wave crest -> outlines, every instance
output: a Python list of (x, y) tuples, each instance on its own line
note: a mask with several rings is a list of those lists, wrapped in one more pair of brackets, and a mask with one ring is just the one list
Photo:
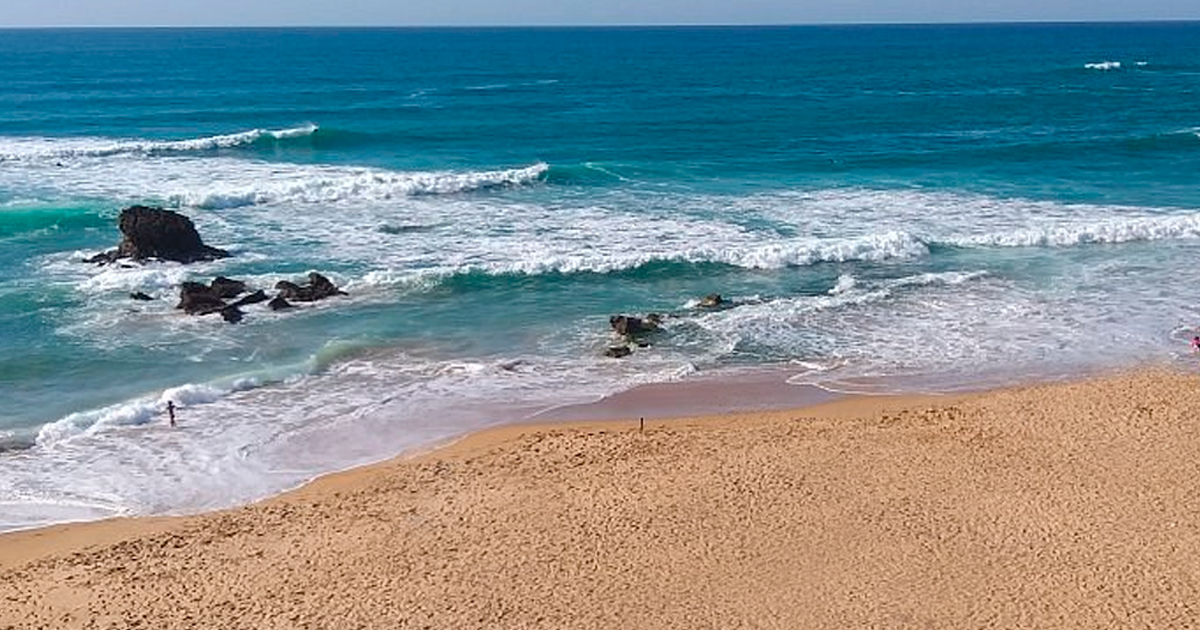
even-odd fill
[[(482, 264), (431, 267), (420, 271), (406, 271), (402, 268), (377, 269), (365, 274), (358, 282), (364, 287), (390, 287), (419, 292), (455, 279), (473, 276), (529, 276), (587, 274), (635, 274), (665, 266), (727, 265), (732, 267), (767, 270), (809, 266), (825, 263), (874, 262), (923, 258), (938, 248), (1055, 248), (1191, 238), (1200, 238), (1200, 214), (1114, 219), (1096, 222), (1050, 225), (1019, 230), (999, 230), (973, 235), (924, 236), (902, 231), (890, 231), (853, 238), (777, 242), (759, 245), (735, 245), (658, 251), (573, 254), (543, 253)], [(833, 294), (846, 292), (856, 285), (854, 277), (842, 276)], [(938, 278), (944, 283), (950, 276)], [(962, 280), (975, 279), (969, 275)]]
[(284, 140), (309, 136), (320, 130), (318, 125), (310, 123), (301, 126), (276, 130), (258, 129), (235, 133), (172, 141), (138, 140), (122, 140), (98, 138), (20, 138), (8, 139), (0, 145), (0, 161), (16, 161), (108, 157), (123, 155), (150, 155), (207, 151), (251, 145), (265, 139)]
[(83, 435), (88, 435), (100, 430), (123, 426), (144, 425), (164, 417), (167, 402), (171, 401), (181, 408), (212, 403), (232, 393), (258, 387), (262, 382), (253, 376), (206, 384), (191, 383), (166, 389), (159, 396), (147, 396), (108, 406), (74, 413), (44, 425), (39, 429), (35, 442), (37, 446), (46, 447)]
[(919, 257), (928, 254), (928, 246), (920, 239), (906, 232), (893, 231), (864, 237), (793, 243), (776, 243), (743, 249), (739, 248), (699, 248), (683, 252), (607, 257), (565, 256), (519, 261), (507, 266), (472, 270), (495, 274), (512, 274), (533, 275), (551, 273), (610, 273), (637, 269), (655, 263), (673, 263), (696, 264), (715, 263), (751, 269), (771, 269), (805, 266), (826, 262), (881, 261), (890, 259)]
[(1200, 215), (1193, 214), (1162, 217), (1140, 217), (1125, 219), (1111, 219), (1089, 224), (1062, 225), (993, 233), (949, 239), (945, 244), (963, 247), (1064, 247), (1091, 244), (1110, 244), (1200, 237)]
[(274, 203), (329, 203), (347, 200), (364, 201), (379, 201), (411, 196), (452, 194), (527, 184), (540, 178), (550, 167), (544, 162), (525, 167), (503, 170), (468, 172), (435, 171), (431, 172), (399, 172), (374, 169), (329, 169), (324, 173), (304, 173), (299, 177), (258, 182), (235, 188), (173, 194), (168, 200), (172, 206), (223, 209)]

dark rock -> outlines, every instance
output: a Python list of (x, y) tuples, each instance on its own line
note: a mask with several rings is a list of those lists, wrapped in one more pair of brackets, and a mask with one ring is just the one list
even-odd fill
[(309, 273), (309, 282), (316, 299), (321, 299), (336, 295), (349, 295), (339, 289), (336, 285), (326, 277), (316, 272)]
[(610, 317), (610, 325), (617, 334), (623, 337), (634, 337), (641, 334), (658, 330), (661, 317), (656, 314), (652, 314), (645, 319), (636, 317), (621, 315), (615, 315)]
[(266, 293), (262, 290), (257, 290), (232, 303), (230, 306), (239, 307), (263, 302), (269, 299)]
[(606, 349), (604, 353), (605, 357), (618, 358), (626, 357), (632, 354), (632, 350), (626, 346), (613, 346)]
[(275, 285), (275, 289), (279, 292), (278, 295), (279, 298), (290, 298), (295, 299), (301, 293), (302, 289), (299, 285), (285, 280), (281, 280)]
[(192, 302), (189, 306), (184, 308), (185, 313), (192, 315), (198, 315), (202, 316), (220, 312), (228, 306), (223, 301), (215, 300), (215, 301), (204, 299)]
[(136, 292), (130, 293), (130, 298), (134, 300), (143, 301), (151, 301), (155, 299), (148, 295), (143, 292)]
[(697, 306), (701, 308), (717, 308), (727, 303), (720, 294), (714, 294), (705, 295), (699, 302)]
[(223, 299), (234, 298), (247, 290), (245, 282), (235, 280), (221, 276), (217, 276), (209, 285), (214, 293)]
[(230, 303), (225, 303), (227, 298), (236, 296), (246, 291), (246, 286), (244, 282), (224, 277), (218, 277), (208, 285), (192, 281), (186, 281), (180, 284), (180, 300), (176, 307), (192, 315), (220, 314), (226, 322), (237, 323), (243, 321), (244, 315), (241, 307), (266, 301), (270, 299), (264, 291), (258, 290)]
[(211, 287), (206, 284), (193, 281), (183, 281), (180, 285), (181, 293), (185, 292), (190, 293), (198, 293), (200, 292), (211, 293)]
[(267, 302), (272, 311), (277, 311), (295, 307), (281, 294)]
[(235, 305), (230, 305), (218, 310), (224, 320), (229, 323), (237, 323), (241, 322), (244, 316), (243, 312)]
[(140, 261), (152, 258), (188, 263), (228, 257), (228, 252), (204, 244), (190, 219), (185, 216), (169, 210), (144, 206), (134, 206), (122, 210), (118, 222), (123, 238), (117, 249), (90, 257), (87, 261), (103, 264), (126, 258)]
[(279, 292), (279, 296), (283, 298), (303, 302), (315, 301), (338, 295), (348, 295), (340, 290), (326, 277), (313, 271), (309, 276), (309, 284), (301, 286), (289, 281), (279, 281), (275, 287)]
[(210, 286), (196, 282), (186, 281), (180, 284), (180, 300), (175, 308), (184, 310), (187, 314), (200, 315), (218, 311), (226, 306), (224, 300)]
[(379, 231), (386, 234), (399, 235), (413, 233), (420, 233), (433, 231), (436, 227), (431, 225), (408, 224), (402, 225), (384, 225), (379, 227)]

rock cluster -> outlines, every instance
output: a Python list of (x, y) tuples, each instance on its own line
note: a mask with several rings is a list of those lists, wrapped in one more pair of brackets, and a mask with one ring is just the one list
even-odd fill
[[(118, 221), (123, 238), (117, 248), (91, 257), (86, 262), (105, 264), (128, 258), (137, 262), (160, 260), (190, 263), (228, 257), (227, 251), (204, 244), (190, 219), (174, 211), (140, 205), (126, 208), (121, 212)], [(261, 289), (250, 292), (245, 282), (219, 276), (207, 284), (189, 281), (180, 284), (180, 301), (175, 307), (191, 315), (220, 314), (225, 321), (235, 323), (244, 319), (243, 306), (264, 302), (274, 311), (293, 307), (290, 301), (311, 302), (346, 293), (323, 275), (313, 272), (308, 275), (308, 284), (301, 285), (288, 281), (280, 281), (275, 288), (277, 293), (272, 299)], [(130, 294), (130, 298), (137, 301), (146, 301), (155, 299), (139, 290)]]
[(346, 293), (340, 290), (327, 278), (316, 272), (311, 272), (308, 277), (309, 285), (300, 285), (287, 281), (279, 281), (275, 287), (279, 293), (278, 297), (288, 300), (303, 302), (311, 302), (337, 295), (346, 295)]
[(652, 333), (659, 331), (662, 320), (662, 316), (656, 313), (651, 313), (643, 317), (624, 315), (614, 315), (609, 318), (610, 327), (621, 340), (621, 344), (608, 347), (604, 352), (605, 356), (613, 358), (622, 358), (632, 354), (632, 346), (645, 347), (651, 345), (645, 338)]
[[(314, 301), (337, 295), (348, 295), (336, 287), (332, 281), (319, 273), (313, 272), (309, 274), (309, 284), (301, 286), (287, 281), (281, 281), (275, 286), (279, 293), (272, 299), (261, 289), (251, 292), (244, 282), (219, 276), (207, 284), (192, 282), (183, 282), (180, 287), (180, 300), (176, 307), (191, 315), (203, 315), (219, 313), (226, 322), (239, 323), (244, 317), (242, 307), (266, 301), (268, 307), (275, 311), (293, 307), (287, 297), (302, 301)], [(243, 296), (232, 302), (226, 301)]]
[[(650, 339), (663, 330), (662, 326), (664, 319), (682, 316), (678, 313), (666, 314), (650, 313), (643, 317), (620, 314), (611, 316), (609, 320), (609, 326), (619, 339), (619, 344), (608, 346), (603, 352), (604, 356), (612, 358), (623, 358), (631, 355), (635, 348), (645, 348), (651, 346)], [(695, 309), (701, 311), (717, 311), (735, 307), (737, 303), (724, 298), (720, 294), (712, 293), (701, 297), (695, 304)]]

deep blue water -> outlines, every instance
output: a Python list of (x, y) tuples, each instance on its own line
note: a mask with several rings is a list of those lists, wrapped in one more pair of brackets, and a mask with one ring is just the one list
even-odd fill
[[(1051, 375), (1179, 358), (1194, 330), (1200, 227), (1200, 23), (566, 29), (0, 30), (0, 447), (0, 529), (71, 518), (211, 507), (275, 492), (322, 471), (385, 456), (489, 423), (651, 382), (769, 366), (791, 371), (795, 381), (846, 391), (904, 381), (949, 389), (1019, 376)], [(207, 241), (236, 255), (215, 263), (96, 267), (79, 261), (118, 242), (117, 213), (133, 203), (159, 204), (191, 216)], [(351, 295), (279, 315), (253, 308), (238, 326), (173, 310), (178, 282), (228, 275), (265, 288), (315, 270), (330, 276)], [(609, 314), (670, 313), (654, 344), (620, 361), (605, 358)], [(734, 309), (697, 309), (695, 299), (713, 291), (735, 300)], [(168, 399), (179, 404), (184, 427), (164, 432), (162, 409)], [(130, 291), (144, 291), (159, 299), (133, 303)]]

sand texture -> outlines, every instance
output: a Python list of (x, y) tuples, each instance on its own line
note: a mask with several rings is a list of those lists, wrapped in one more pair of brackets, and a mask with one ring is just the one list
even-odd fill
[(723, 629), (742, 628), (1087, 628), (1197, 628), (1200, 617), (1200, 377), (1170, 373), (1144, 373), (937, 400), (855, 400), (804, 410), (651, 423), (643, 433), (633, 423), (504, 429), (474, 436), (450, 448), (332, 477), (259, 505), (188, 518), (116, 521), (0, 536), (0, 628), (228, 629), (369, 628)]

